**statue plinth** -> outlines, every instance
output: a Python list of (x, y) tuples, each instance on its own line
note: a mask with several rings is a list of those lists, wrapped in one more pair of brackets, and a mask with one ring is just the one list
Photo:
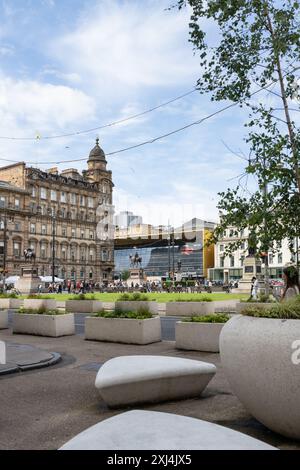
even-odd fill
[(38, 275), (38, 271), (36, 267), (28, 264), (21, 267), (21, 274), (20, 278), (16, 281), (15, 286), (16, 289), (22, 293), (20, 294), (27, 294), (34, 293), (38, 292), (38, 287), (41, 281)]
[(138, 283), (142, 283), (146, 281), (147, 279), (147, 278), (144, 272), (143, 268), (133, 268), (129, 270), (130, 274), (130, 275), (127, 281), (130, 285), (131, 282)]
[(243, 266), (243, 275), (242, 279), (238, 283), (238, 287), (231, 292), (238, 293), (244, 293), (250, 295), (251, 291), (252, 278), (255, 276), (259, 283), (259, 287), (263, 284), (261, 280), (262, 274), (261, 261), (253, 256), (249, 256), (245, 258)]

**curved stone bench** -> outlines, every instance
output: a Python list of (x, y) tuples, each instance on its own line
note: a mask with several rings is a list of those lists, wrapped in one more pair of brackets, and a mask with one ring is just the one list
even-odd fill
[(96, 377), (95, 386), (99, 389), (101, 397), (110, 407), (123, 406), (131, 404), (150, 402), (155, 402), (194, 397), (200, 395), (216, 372), (215, 365), (195, 360), (163, 356), (151, 356), (147, 355), (141, 356), (125, 356), (113, 358), (105, 363), (100, 369)]
[(197, 419), (168, 413), (138, 410), (134, 410), (117, 415), (98, 423), (82, 432), (62, 446), (59, 450), (275, 450), (275, 448), (263, 442), (249, 436), (225, 427)]

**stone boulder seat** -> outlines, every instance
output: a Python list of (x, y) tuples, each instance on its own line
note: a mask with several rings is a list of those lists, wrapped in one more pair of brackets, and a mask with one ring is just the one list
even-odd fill
[(131, 410), (102, 421), (80, 433), (61, 447), (60, 450), (275, 450), (277, 449), (261, 441), (244, 434), (225, 427), (198, 419), (179, 415), (161, 412), (138, 410)]
[(95, 385), (99, 390), (101, 396), (108, 406), (112, 407), (125, 406), (140, 403), (149, 403), (195, 397), (199, 396), (203, 391), (216, 372), (216, 368), (214, 364), (188, 359), (164, 356), (139, 355), (116, 357), (106, 362), (100, 369), (96, 377)]

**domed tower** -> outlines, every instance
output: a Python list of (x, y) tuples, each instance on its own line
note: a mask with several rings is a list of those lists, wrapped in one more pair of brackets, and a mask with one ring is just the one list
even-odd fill
[(99, 145), (99, 138), (96, 139), (96, 144), (90, 152), (88, 160), (88, 169), (84, 173), (85, 178), (92, 183), (97, 183), (100, 191), (100, 197), (99, 202), (101, 205), (101, 201), (112, 205), (112, 190), (113, 186), (112, 179), (112, 172), (106, 169), (107, 162), (104, 151)]
[(91, 183), (96, 183), (98, 190), (98, 198), (96, 212), (96, 263), (99, 267), (99, 280), (102, 282), (108, 282), (112, 280), (112, 276), (114, 265), (114, 257), (113, 253), (114, 245), (114, 229), (113, 222), (114, 208), (112, 204), (112, 193), (113, 189), (112, 172), (106, 169), (107, 163), (103, 149), (99, 145), (99, 140), (97, 137), (96, 144), (89, 154), (88, 161), (88, 168), (84, 173), (85, 179)]

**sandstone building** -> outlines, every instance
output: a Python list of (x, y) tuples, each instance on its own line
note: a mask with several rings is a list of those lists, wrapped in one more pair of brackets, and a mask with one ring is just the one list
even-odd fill
[(106, 169), (107, 161), (97, 138), (95, 147), (91, 150), (87, 162), (88, 167), (81, 174), (75, 169), (66, 169), (59, 173), (57, 167), (45, 171), (27, 166), (24, 162), (14, 164), (0, 168), (0, 264), (7, 272), (6, 276), (19, 275), (24, 264), (24, 249), (32, 248), (36, 254), (36, 266), (40, 276), (52, 276), (53, 265), (57, 276), (64, 279), (84, 280), (98, 282), (109, 282), (113, 277), (114, 260), (113, 255), (113, 217), (112, 194), (113, 187), (111, 171)]

